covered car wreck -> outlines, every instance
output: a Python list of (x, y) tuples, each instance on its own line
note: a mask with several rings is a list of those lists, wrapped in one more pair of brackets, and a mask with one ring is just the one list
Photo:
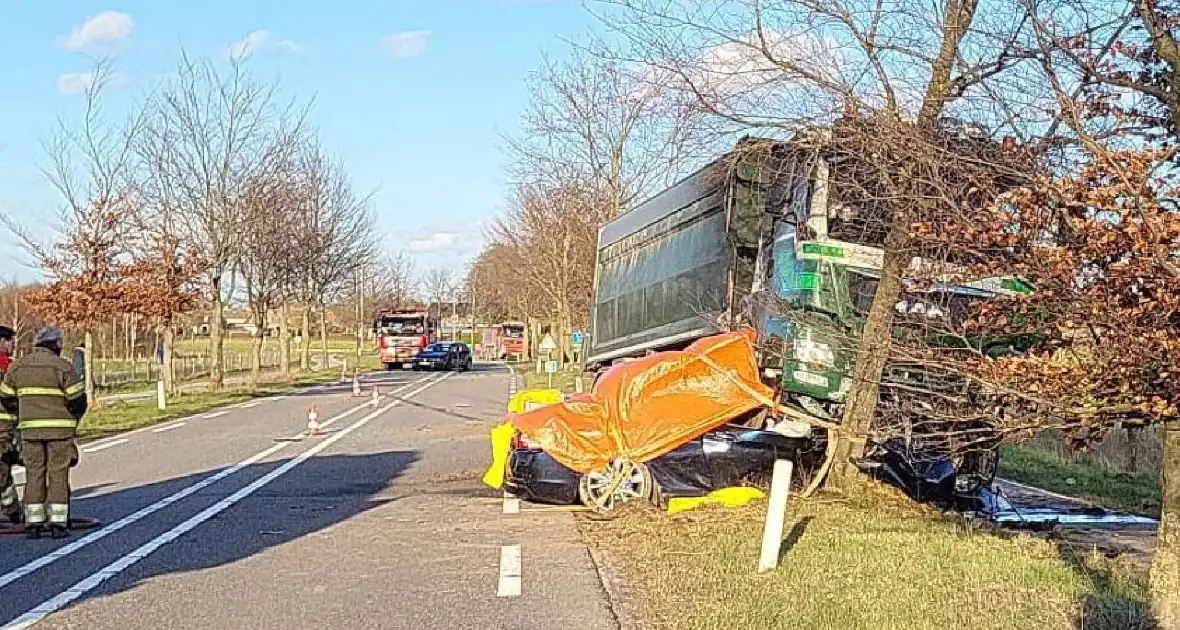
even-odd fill
[[(758, 380), (752, 329), (705, 337), (682, 351), (663, 352), (613, 367), (595, 384), (594, 391), (528, 411), (510, 414), (504, 427), (511, 436), (493, 466), (503, 466), (502, 486), (517, 496), (533, 501), (561, 504), (581, 503), (604, 512), (630, 500), (647, 500), (661, 505), (670, 498), (703, 496), (714, 490), (738, 485), (764, 485), (776, 458), (795, 461), (802, 482), (820, 466), (825, 454), (826, 436), (806, 424), (777, 417), (772, 391)], [(907, 457), (900, 461), (882, 460), (883, 479), (894, 483), (918, 500), (950, 500), (968, 485), (954, 475), (954, 466), (946, 459), (933, 466), (915, 467)]]

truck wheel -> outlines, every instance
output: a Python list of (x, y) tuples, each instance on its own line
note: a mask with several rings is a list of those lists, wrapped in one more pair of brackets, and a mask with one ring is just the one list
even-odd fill
[(401, 368), (401, 365), (396, 363), (385, 363), (386, 370), (390, 370), (399, 369)]

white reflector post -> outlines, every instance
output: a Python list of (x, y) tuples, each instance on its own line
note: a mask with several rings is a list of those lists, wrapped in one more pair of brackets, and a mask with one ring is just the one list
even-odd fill
[(161, 379), (157, 381), (157, 401), (158, 409), (162, 410), (166, 409), (166, 398), (164, 381)]
[(775, 569), (778, 565), (791, 479), (793, 471), (793, 463), (788, 460), (781, 459), (776, 461), (774, 466), (760, 555), (756, 571), (760, 573)]

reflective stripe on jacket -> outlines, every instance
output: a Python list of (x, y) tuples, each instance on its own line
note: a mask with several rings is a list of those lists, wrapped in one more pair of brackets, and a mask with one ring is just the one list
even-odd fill
[(87, 407), (84, 383), (78, 377), (72, 364), (50, 350), (36, 347), (32, 353), (14, 362), (0, 384), (0, 402), (8, 413), (17, 413), (18, 427), (26, 437), (37, 439), (62, 439), (72, 437)]

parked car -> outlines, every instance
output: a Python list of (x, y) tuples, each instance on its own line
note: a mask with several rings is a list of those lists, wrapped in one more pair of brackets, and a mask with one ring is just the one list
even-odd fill
[(436, 342), (429, 345), (415, 355), (412, 361), (412, 366), (414, 371), (429, 370), (443, 370), (466, 371), (472, 369), (473, 361), (471, 351), (465, 343), (459, 342)]
[[(777, 458), (792, 459), (799, 467), (810, 467), (822, 457), (825, 446), (814, 438), (790, 437), (778, 432), (730, 424), (726, 424), (692, 440), (669, 452), (629, 471), (624, 486), (599, 507), (610, 510), (616, 500), (647, 499), (659, 504), (669, 498), (702, 496), (716, 489), (767, 480)], [(601, 499), (610, 475), (594, 472), (582, 475), (561, 464), (517, 433), (510, 453), (505, 488), (513, 494), (530, 501), (555, 504), (592, 504)]]

